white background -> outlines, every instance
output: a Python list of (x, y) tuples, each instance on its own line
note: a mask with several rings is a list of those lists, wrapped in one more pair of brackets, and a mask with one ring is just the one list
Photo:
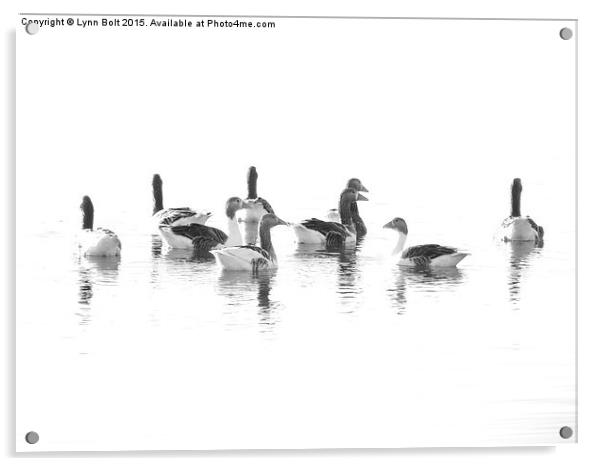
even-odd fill
[[(225, 6), (203, 9), (170, 7), (169, 12), (194, 13), (321, 14), (429, 16), (572, 17), (580, 18), (580, 74), (581, 114), (580, 181), (581, 185), (580, 264), (581, 311), (580, 316), (580, 415), (579, 420), (580, 446), (541, 450), (468, 451), (390, 452), (366, 452), (350, 454), (341, 452), (313, 453), (242, 454), (224, 453), (197, 454), (207, 459), (235, 462), (250, 458), (262, 463), (270, 461), (280, 462), (294, 459), (320, 461), (331, 464), (335, 459), (346, 464), (352, 461), (365, 462), (410, 460), (423, 463), (450, 463), (455, 460), (459, 464), (482, 463), (486, 455), (504, 464), (515, 459), (507, 456), (525, 456), (529, 464), (556, 464), (571, 462), (577, 457), (585, 461), (588, 454), (596, 454), (595, 445), (598, 432), (595, 425), (599, 414), (593, 407), (600, 407), (596, 397), (599, 380), (595, 380), (596, 357), (600, 352), (596, 345), (597, 316), (588, 304), (597, 302), (592, 298), (595, 288), (596, 270), (591, 268), (591, 279), (587, 271), (594, 263), (585, 246), (596, 244), (598, 219), (587, 217), (587, 213), (599, 211), (593, 203), (598, 196), (585, 190), (595, 185), (596, 168), (595, 151), (592, 146), (596, 121), (593, 117), (599, 104), (594, 84), (599, 76), (599, 69), (592, 68), (596, 54), (589, 55), (589, 50), (595, 51), (599, 45), (599, 37), (594, 35), (598, 28), (596, 12), (583, 10), (575, 7), (562, 9), (547, 5), (543, 8), (535, 2), (522, 2), (520, 8), (512, 8), (505, 4), (503, 9), (489, 8), (485, 10), (468, 2), (454, 2), (452, 7), (441, 2), (442, 6), (400, 7), (396, 8), (377, 3), (368, 8), (347, 3), (344, 8), (328, 7), (334, 3), (311, 9), (307, 4), (302, 8), (258, 8)], [(5, 441), (7, 455), (13, 446), (12, 373), (14, 369), (12, 327), (14, 306), (12, 293), (2, 293), (7, 296), (6, 354), (8, 389), (6, 398), (7, 410)], [(5, 137), (7, 143), (5, 197), (6, 225), (12, 225), (14, 217), (14, 138)], [(3, 15), (8, 42), (6, 46), (7, 66), (10, 74), (13, 42), (7, 34), (14, 23), (14, 14), (18, 11), (49, 11), (33, 2), (8, 11)], [(154, 6), (109, 9), (106, 3), (102, 9), (69, 7), (67, 1), (54, 11), (151, 12), (164, 13), (169, 11), (158, 4)], [(10, 137), (14, 131), (11, 106), (3, 115), (6, 120), (4, 127)], [(6, 250), (5, 257), (10, 257), (13, 241), (11, 229), (7, 228), (9, 234), (4, 244)], [(5, 86), (6, 102), (14, 101), (10, 78)], [(13, 263), (8, 261), (4, 270), (8, 277), (12, 277)], [(171, 454), (169, 459), (154, 455), (157, 461), (172, 461)], [(55, 462), (63, 464), (67, 459), (58, 457)], [(8, 290), (12, 291), (13, 285), (8, 281)], [(149, 462), (148, 458), (137, 461)], [(591, 357), (591, 367), (587, 366)], [(74, 459), (80, 464), (82, 459)]]

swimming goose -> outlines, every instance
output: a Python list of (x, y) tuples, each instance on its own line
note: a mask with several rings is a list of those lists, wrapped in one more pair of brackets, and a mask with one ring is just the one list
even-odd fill
[(275, 213), (268, 201), (262, 198), (257, 196), (257, 182), (258, 176), (256, 167), (250, 166), (247, 175), (248, 196), (245, 201), (249, 204), (249, 208), (244, 213), (240, 221), (251, 223), (259, 223), (264, 214), (271, 213)]
[(211, 215), (211, 212), (205, 211), (197, 211), (187, 207), (173, 208), (164, 209), (163, 204), (162, 179), (158, 174), (154, 174), (152, 182), (154, 203), (153, 214), (153, 219), (159, 227), (164, 226), (168, 226), (187, 225), (192, 223), (205, 224), (207, 220)]
[(82, 231), (79, 240), (79, 245), (80, 253), (86, 256), (120, 256), (121, 250), (121, 242), (115, 233), (107, 229), (101, 228), (93, 229), (94, 217), (94, 208), (90, 197), (84, 195), (80, 208), (83, 214)]
[(196, 249), (202, 252), (220, 246), (233, 246), (242, 244), (242, 239), (238, 223), (236, 219), (236, 214), (239, 210), (248, 208), (248, 204), (239, 197), (230, 197), (226, 203), (226, 213), (228, 225), (228, 234), (216, 228), (205, 226), (201, 224), (195, 223), (184, 225), (161, 225), (159, 229), (162, 236), (171, 248), (176, 249)]
[(340, 195), (339, 210), (341, 217), (341, 222), (333, 222), (325, 221), (314, 218), (293, 225), (296, 238), (298, 243), (305, 244), (324, 244), (328, 247), (339, 247), (346, 244), (351, 244), (355, 243), (357, 235), (354, 223), (352, 217), (351, 206), (353, 202), (368, 200), (356, 190), (352, 188), (345, 188)]
[(260, 247), (251, 245), (228, 247), (211, 251), (218, 263), (224, 270), (235, 271), (250, 271), (255, 272), (277, 268), (278, 264), (277, 259), (271, 239), (271, 228), (280, 225), (288, 225), (288, 223), (282, 220), (272, 213), (268, 213), (263, 216), (260, 223), (259, 233), (260, 239)]
[(521, 216), (521, 210), (520, 205), (521, 201), (522, 185), (520, 178), (514, 178), (511, 189), (511, 215), (503, 221), (501, 228), (501, 236), (504, 241), (532, 241), (538, 244), (542, 243), (544, 232), (543, 227), (537, 225), (535, 221), (528, 216)]
[(393, 255), (401, 254), (400, 264), (405, 265), (427, 266), (440, 267), (454, 267), (469, 254), (465, 253), (460, 253), (457, 249), (436, 244), (429, 244), (411, 247), (404, 250), (408, 232), (407, 224), (404, 219), (397, 217), (383, 226), (383, 228), (396, 230), (399, 234), (398, 243), (393, 251)]
[[(358, 238), (366, 235), (367, 229), (363, 220), (360, 216), (357, 202), (353, 202), (351, 205), (351, 213), (353, 222), (355, 226)], [(355, 189), (359, 192), (369, 192), (364, 186), (358, 178), (352, 178), (348, 180), (346, 187)], [(340, 215), (338, 209), (330, 209), (327, 214), (327, 219), (332, 222), (336, 222), (340, 223)]]

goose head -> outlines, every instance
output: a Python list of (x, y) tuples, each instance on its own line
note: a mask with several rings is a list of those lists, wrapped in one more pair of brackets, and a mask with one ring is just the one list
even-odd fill
[(205, 224), (206, 222), (213, 214), (212, 212), (207, 210), (202, 210), (204, 211), (199, 212), (198, 216), (197, 216), (199, 220), (198, 224), (199, 223)]
[(234, 219), (236, 212), (242, 209), (249, 209), (249, 204), (245, 201), (239, 197), (232, 197), (227, 200), (226, 205), (226, 214), (229, 219)]
[(247, 175), (248, 199), (254, 199), (258, 197), (257, 192), (257, 184), (258, 174), (255, 166), (250, 166)]
[(341, 193), (340, 202), (344, 204), (350, 204), (357, 201), (365, 201), (369, 200), (354, 188), (345, 188)]
[(248, 170), (247, 177), (249, 181), (256, 182), (258, 178), (258, 174), (255, 166), (250, 166)]
[(153, 177), (152, 183), (154, 202), (153, 215), (164, 208), (163, 204), (162, 180), (159, 174), (154, 174)]
[(359, 192), (369, 192), (367, 188), (365, 188), (365, 187), (358, 178), (352, 178), (348, 180), (347, 185), (348, 188), (352, 188)]
[(513, 181), (512, 186), (512, 190), (517, 192), (518, 193), (522, 192), (522, 183), (520, 178), (515, 178)]
[(511, 217), (521, 217), (521, 202), (522, 184), (520, 178), (514, 178), (511, 189)]
[(162, 186), (162, 180), (159, 174), (154, 174), (153, 177), (152, 181), (152, 185), (154, 189), (160, 189)]
[(260, 223), (260, 227), (270, 229), (276, 226), (282, 225), (285, 226), (289, 226), (289, 223), (281, 219), (274, 214), (267, 213), (263, 216)]
[(82, 227), (84, 230), (93, 229), (94, 217), (94, 208), (91, 200), (89, 196), (85, 195), (82, 200), (80, 207), (83, 216), (82, 223)]
[(405, 235), (409, 234), (408, 233), (408, 229), (405, 220), (399, 217), (395, 217), (395, 218), (383, 226), (383, 228), (388, 229), (392, 229), (396, 231)]

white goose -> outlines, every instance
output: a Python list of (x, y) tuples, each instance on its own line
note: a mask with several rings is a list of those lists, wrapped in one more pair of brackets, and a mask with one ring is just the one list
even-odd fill
[(455, 248), (447, 247), (436, 244), (429, 244), (411, 247), (404, 250), (408, 232), (407, 224), (404, 219), (397, 217), (383, 226), (383, 228), (392, 229), (398, 232), (399, 236), (397, 244), (392, 254), (396, 255), (401, 253), (400, 264), (405, 265), (440, 267), (454, 267), (469, 254), (467, 253), (461, 253)]
[[(248, 204), (239, 197), (230, 197), (226, 203), (226, 213), (228, 229), (227, 235), (220, 230), (195, 223), (184, 225), (161, 225), (159, 229), (162, 236), (171, 248), (176, 249), (200, 249), (207, 251), (212, 248), (222, 246), (233, 246), (242, 244), (242, 238), (238, 223), (236, 219), (236, 214), (239, 210), (248, 208)], [(196, 237), (201, 237), (201, 239), (195, 241)]]
[(121, 252), (121, 243), (117, 235), (110, 230), (102, 228), (93, 229), (94, 217), (94, 208), (90, 197), (84, 196), (80, 206), (83, 216), (82, 229), (79, 239), (79, 245), (80, 254), (87, 256), (101, 256), (105, 257), (112, 256), (120, 256)]
[[(366, 235), (367, 229), (363, 220), (360, 216), (357, 202), (353, 202), (351, 205), (351, 209), (352, 219), (356, 229), (357, 237), (362, 237)], [(352, 178), (348, 180), (346, 187), (355, 189), (359, 192), (369, 192), (358, 178)], [(332, 222), (341, 223), (339, 210), (334, 208), (328, 211), (327, 215), (327, 219)], [(365, 197), (360, 200), (367, 200)]]
[(288, 223), (280, 219), (274, 214), (268, 213), (263, 216), (260, 223), (259, 234), (261, 247), (250, 245), (228, 247), (211, 251), (218, 263), (224, 270), (233, 271), (248, 271), (257, 272), (261, 270), (265, 270), (274, 269), (278, 267), (277, 259), (271, 239), (271, 228), (280, 225), (288, 225)]
[(340, 195), (339, 210), (341, 222), (333, 222), (325, 221), (314, 218), (293, 225), (295, 235), (298, 243), (303, 244), (323, 244), (329, 247), (340, 247), (344, 245), (355, 244), (357, 236), (355, 226), (352, 219), (351, 204), (360, 200), (367, 200), (358, 191), (352, 188), (345, 188)]
[(168, 226), (187, 225), (192, 223), (205, 224), (207, 220), (212, 214), (208, 211), (197, 211), (187, 207), (173, 208), (164, 209), (163, 202), (162, 179), (158, 174), (154, 174), (152, 182), (154, 203), (153, 214), (153, 219), (157, 226)]
[(522, 184), (520, 178), (514, 178), (511, 189), (511, 215), (503, 221), (500, 235), (503, 241), (531, 241), (542, 245), (544, 232), (543, 227), (537, 225), (535, 221), (528, 216), (521, 216), (521, 202)]

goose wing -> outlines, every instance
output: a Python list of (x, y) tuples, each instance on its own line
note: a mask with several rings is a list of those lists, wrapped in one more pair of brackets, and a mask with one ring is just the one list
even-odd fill
[(171, 225), (181, 219), (193, 216), (197, 214), (197, 212), (187, 207), (183, 207), (179, 208), (168, 208), (161, 212), (159, 218), (160, 218), (159, 225), (162, 226), (167, 226)]
[(351, 235), (350, 234), (346, 227), (339, 223), (335, 222), (330, 222), (314, 218), (312, 218), (302, 222), (301, 225), (307, 228), (318, 232), (326, 237), (334, 235), (340, 236), (344, 238)]
[(533, 229), (540, 235), (540, 240), (543, 236), (543, 228), (542, 226), (537, 224), (531, 217), (527, 217), (527, 219)]
[(420, 260), (425, 260), (429, 262), (433, 259), (445, 255), (453, 254), (457, 252), (457, 249), (436, 244), (425, 244), (427, 245), (414, 246), (407, 249), (402, 253), (402, 258), (414, 260), (416, 262)]
[(207, 250), (226, 243), (228, 236), (223, 231), (216, 228), (194, 223), (187, 225), (182, 225), (170, 227), (173, 234), (183, 236), (192, 240), (193, 244), (196, 248)]

